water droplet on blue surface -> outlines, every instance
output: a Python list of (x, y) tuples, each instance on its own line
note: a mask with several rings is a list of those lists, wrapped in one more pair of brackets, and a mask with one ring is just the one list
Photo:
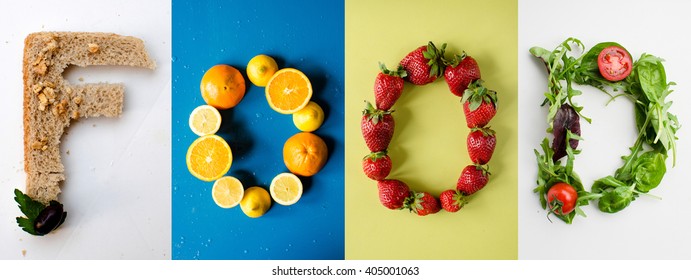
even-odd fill
[(171, 60), (173, 63), (177, 61), (177, 57), (175, 56), (174, 55), (171, 59)]

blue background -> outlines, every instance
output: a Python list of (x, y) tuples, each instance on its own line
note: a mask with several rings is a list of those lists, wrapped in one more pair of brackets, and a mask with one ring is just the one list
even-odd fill
[[(172, 259), (344, 259), (344, 3), (330, 1), (217, 1), (173, 1), (172, 97)], [(194, 108), (204, 103), (199, 90), (199, 83), (205, 71), (215, 64), (227, 64), (239, 69), (245, 77), (247, 91), (243, 100), (234, 108), (222, 111), (222, 126), (218, 134), (228, 141), (235, 156), (229, 174), (241, 180), (245, 188), (256, 185), (267, 188), (275, 175), (288, 171), (283, 162), (281, 150), (286, 139), (300, 131), (293, 125), (291, 115), (282, 115), (272, 110), (267, 104), (263, 89), (252, 85), (245, 73), (247, 63), (254, 56), (262, 53), (274, 57), (280, 68), (293, 67), (301, 70), (309, 77), (314, 89), (312, 100), (322, 106), (326, 115), (326, 121), (315, 133), (324, 139), (329, 149), (329, 158), (323, 170), (311, 178), (301, 178), (305, 188), (301, 201), (291, 206), (273, 205), (264, 216), (256, 219), (245, 216), (239, 207), (223, 209), (215, 205), (211, 196), (212, 182), (203, 182), (190, 175), (185, 162), (186, 149), (197, 138), (188, 127), (188, 116)]]

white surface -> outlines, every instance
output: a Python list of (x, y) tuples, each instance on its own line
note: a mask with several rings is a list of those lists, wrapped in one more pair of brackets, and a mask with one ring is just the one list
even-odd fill
[[(691, 167), (691, 136), (688, 132), (691, 127), (690, 109), (691, 103), (689, 37), (683, 31), (691, 25), (691, 2), (683, 1), (599, 1), (570, 1), (533, 0), (519, 2), (519, 150), (519, 259), (691, 259), (691, 206), (691, 189), (686, 176)], [(552, 224), (546, 218), (546, 211), (540, 208), (538, 196), (532, 192), (536, 179), (536, 160), (532, 149), (539, 149), (539, 144), (545, 136), (547, 109), (539, 107), (547, 87), (547, 75), (543, 65), (529, 54), (529, 47), (538, 46), (551, 50), (568, 37), (578, 38), (589, 48), (602, 41), (616, 41), (625, 46), (636, 60), (644, 52), (664, 58), (668, 81), (676, 81), (675, 92), (668, 98), (674, 102), (670, 111), (678, 116), (683, 128), (679, 132), (677, 163), (676, 168), (671, 168), (671, 157), (668, 161), (668, 170), (660, 186), (650, 193), (663, 197), (661, 201), (641, 196), (624, 210), (615, 214), (601, 213), (593, 203), (584, 208), (588, 218), (577, 217), (571, 226), (556, 219)], [(628, 148), (635, 141), (636, 133), (631, 102), (625, 99), (619, 99), (605, 107), (606, 95), (592, 88), (580, 86), (584, 94), (576, 99), (578, 104), (585, 106), (583, 113), (593, 119), (592, 125), (581, 120), (582, 134), (585, 139), (578, 147), (584, 152), (576, 157), (575, 170), (580, 176), (587, 190), (597, 178), (612, 174), (622, 163), (620, 157), (629, 153)]]
[[(169, 0), (149, 1), (2, 1), (0, 12), (0, 91), (2, 98), (0, 102), (0, 156), (0, 259), (170, 259), (171, 200), (170, 193), (170, 177), (171, 39), (171, 5)], [(63, 139), (61, 150), (67, 178), (60, 199), (69, 215), (59, 230), (44, 237), (34, 237), (24, 232), (16, 225), (15, 218), (21, 214), (13, 197), (14, 188), (24, 190), (22, 104), (22, 59), (24, 38), (30, 33), (40, 31), (89, 31), (110, 32), (138, 37), (144, 40), (147, 50), (158, 65), (154, 71), (129, 67), (71, 67), (65, 77), (73, 84), (101, 82), (125, 83), (125, 104), (120, 118), (90, 118), (73, 122)]]

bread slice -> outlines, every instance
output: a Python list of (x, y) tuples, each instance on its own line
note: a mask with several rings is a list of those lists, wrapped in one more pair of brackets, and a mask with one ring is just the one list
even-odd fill
[(24, 97), (24, 167), (27, 174), (26, 183), (26, 193), (34, 199), (46, 203), (56, 199), (60, 191), (60, 182), (65, 180), (64, 167), (61, 161), (60, 146), (61, 137), (71, 121), (80, 118), (104, 116), (109, 117), (119, 116), (122, 112), (124, 88), (122, 84), (111, 84), (107, 83), (72, 85), (62, 77), (63, 71), (70, 65), (84, 66), (95, 65), (118, 65), (142, 67), (154, 69), (155, 64), (146, 51), (143, 42), (138, 38), (107, 33), (61, 32), (40, 32), (29, 34), (25, 40), (23, 63)]

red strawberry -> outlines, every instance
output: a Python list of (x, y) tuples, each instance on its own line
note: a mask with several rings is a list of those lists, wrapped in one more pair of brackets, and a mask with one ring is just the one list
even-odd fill
[(441, 207), (445, 210), (449, 212), (456, 212), (460, 210), (467, 202), (465, 197), (457, 190), (446, 190), (441, 193), (440, 196)]
[(381, 71), (377, 76), (374, 84), (375, 102), (377, 109), (384, 110), (389, 110), (395, 103), (401, 95), (404, 85), (403, 77), (407, 77), (407, 74), (403, 67), (399, 65), (396, 71), (388, 70), (384, 64), (379, 64)]
[(446, 44), (442, 45), (441, 49), (437, 49), (435, 45), (430, 41), (427, 46), (422, 46), (409, 53), (400, 63), (407, 73), (406, 80), (416, 85), (422, 85), (430, 83), (436, 80), (439, 76), (443, 75), (444, 67), (442, 60)]
[(471, 161), (477, 164), (482, 165), (486, 164), (491, 158), (493, 154), (496, 144), (496, 136), (494, 131), (489, 128), (472, 128), (467, 138), (467, 148)]
[(462, 97), (464, 92), (472, 82), (481, 78), (481, 75), (479, 67), (476, 61), (472, 57), (468, 56), (464, 52), (461, 56), (455, 55), (453, 60), (449, 61), (444, 72), (444, 77), (451, 92), (457, 96)]
[(386, 150), (393, 136), (395, 124), (393, 117), (391, 115), (391, 111), (383, 111), (374, 108), (371, 103), (366, 102), (366, 108), (363, 112), (363, 116), (361, 122), (361, 128), (364, 139), (371, 152), (376, 152)]
[(388, 180), (384, 180), (378, 181), (378, 189), (380, 202), (386, 207), (390, 209), (400, 209), (404, 206), (404, 202), (407, 200), (411, 193), (409, 187), (404, 183), (398, 180)]
[(479, 127), (483, 127), (489, 123), (496, 113), (497, 96), (495, 91), (485, 88), (482, 84), (482, 80), (477, 80), (471, 84), (465, 92), (461, 101), (462, 102), (468, 128)]
[(368, 154), (363, 160), (362, 167), (363, 165), (363, 170), (366, 176), (374, 180), (381, 180), (386, 178), (389, 174), (392, 168), (392, 164), (391, 160), (386, 151), (381, 151)]
[(490, 173), (483, 167), (479, 165), (467, 165), (463, 170), (458, 180), (456, 189), (465, 195), (471, 195), (485, 187), (489, 180)]
[(414, 192), (414, 194), (406, 199), (404, 204), (404, 208), (408, 209), (413, 212), (420, 216), (425, 216), (429, 214), (433, 214), (439, 212), (440, 208), (439, 201), (434, 197), (430, 194), (426, 192)]

